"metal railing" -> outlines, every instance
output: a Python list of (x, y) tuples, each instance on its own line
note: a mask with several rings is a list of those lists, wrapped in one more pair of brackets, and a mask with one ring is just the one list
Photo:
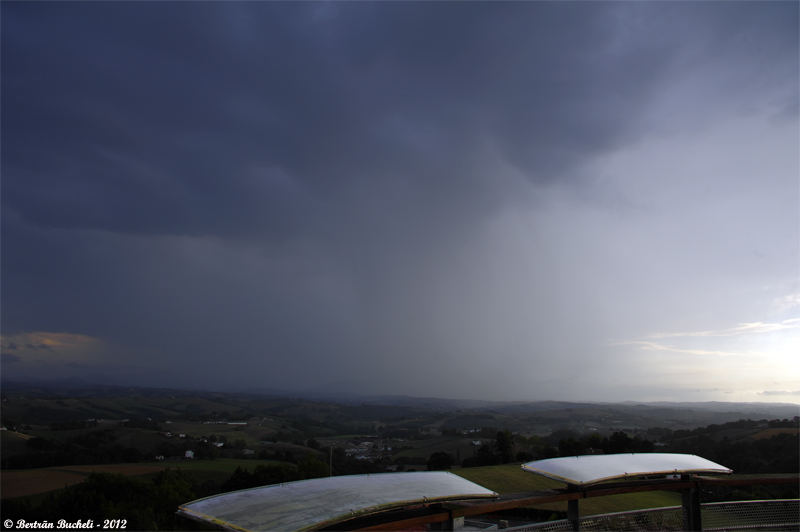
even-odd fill
[[(698, 477), (609, 483), (582, 489), (557, 489), (501, 495), (492, 502), (477, 501), (449, 504), (446, 508), (440, 504), (421, 508), (401, 510), (390, 515), (376, 516), (348, 522), (349, 530), (395, 531), (427, 524), (431, 530), (454, 530), (458, 519), (473, 516), (494, 514), (517, 508), (533, 508), (543, 504), (567, 502), (567, 519), (521, 526), (504, 530), (557, 531), (590, 530), (695, 530), (721, 531), (800, 530), (798, 499), (732, 502), (728, 503), (700, 503), (701, 489), (749, 485), (800, 484), (800, 476), (790, 475), (752, 478), (716, 478)], [(680, 491), (682, 498), (682, 506), (608, 514), (579, 518), (578, 504), (581, 499), (661, 490)]]
[(796, 499), (747, 501), (732, 503), (710, 503), (702, 505), (703, 530), (712, 531), (753, 530), (800, 530), (800, 500)]
[[(765, 531), (796, 530), (800, 529), (800, 499), (785, 499), (783, 500), (769, 500), (709, 503), (701, 505), (703, 531), (715, 532), (732, 531)], [(606, 514), (580, 518), (579, 523), (579, 531), (679, 531), (684, 530), (684, 509), (680, 506)], [(521, 526), (505, 529), (510, 532), (550, 532), (573, 531), (573, 524), (567, 519)]]

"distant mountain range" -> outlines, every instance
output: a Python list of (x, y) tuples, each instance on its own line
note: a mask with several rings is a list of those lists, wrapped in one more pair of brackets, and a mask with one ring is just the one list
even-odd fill
[(416, 397), (401, 395), (359, 395), (345, 392), (295, 391), (276, 389), (255, 388), (233, 391), (193, 390), (134, 386), (97, 374), (79, 378), (75, 377), (50, 380), (1, 380), (0, 384), (3, 394), (18, 391), (40, 396), (65, 395), (90, 397), (149, 396), (207, 396), (290, 398), (355, 406), (399, 406), (421, 410), (451, 412), (460, 410), (485, 411), (505, 415), (571, 411), (600, 410), (613, 414), (666, 418), (678, 416), (685, 417), (687, 413), (726, 414), (725, 418), (734, 418), (738, 415), (758, 419), (791, 418), (800, 414), (800, 405), (791, 403), (705, 402), (640, 402), (628, 401), (616, 403), (604, 402), (535, 401), (531, 402), (519, 402), (449, 399), (430, 397)]

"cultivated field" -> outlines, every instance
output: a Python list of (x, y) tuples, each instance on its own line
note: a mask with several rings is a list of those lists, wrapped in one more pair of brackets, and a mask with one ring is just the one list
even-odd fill
[(800, 429), (794, 428), (771, 428), (759, 432), (750, 436), (752, 439), (757, 440), (766, 438), (770, 438), (779, 434), (786, 434), (797, 435)]
[(158, 466), (139, 464), (105, 464), (107, 465), (77, 466), (69, 466), (31, 470), (3, 471), (0, 480), (0, 496), (5, 499), (33, 495), (60, 489), (84, 481), (92, 471), (99, 472), (120, 473), (130, 476), (138, 476), (155, 473), (165, 469), (163, 465)]
[(40, 469), (3, 471), (0, 477), (0, 496), (5, 499), (39, 494), (48, 492), (81, 482), (92, 472), (101, 472), (120, 473), (129, 476), (148, 478), (167, 468), (180, 469), (190, 472), (201, 483), (206, 481), (223, 482), (239, 467), (246, 468), (252, 472), (259, 464), (275, 464), (280, 462), (268, 460), (251, 460), (220, 459), (216, 460), (189, 460), (127, 464), (82, 465), (57, 467)]

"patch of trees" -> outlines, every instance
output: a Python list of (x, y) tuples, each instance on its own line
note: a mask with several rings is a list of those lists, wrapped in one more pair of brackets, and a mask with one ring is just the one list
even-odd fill
[(84, 421), (76, 421), (56, 422), (49, 424), (50, 430), (54, 431), (65, 430), (76, 430), (83, 429), (89, 427), (97, 427), (97, 420), (93, 420), (88, 422)]
[(414, 430), (418, 432), (422, 430), (426, 426), (429, 424), (429, 420), (423, 417), (423, 418), (407, 420), (399, 423), (394, 423), (393, 426), (396, 429), (409, 429)]
[[(351, 430), (349, 426), (343, 423), (339, 423), (332, 421), (329, 419), (326, 421), (318, 421), (316, 422), (320, 428), (322, 433), (326, 433), (329, 431), (335, 435), (340, 435), (349, 434)], [(341, 414), (337, 414), (338, 416), (342, 416)]]
[(288, 462), (290, 463), (297, 464), (297, 460), (291, 452), (287, 450), (287, 451), (283, 452), (279, 451), (274, 452), (271, 456), (265, 456), (265, 459), (269, 459)]
[(509, 429), (497, 431), (493, 442), (489, 445), (485, 444), (478, 448), (474, 457), (468, 457), (462, 461), (462, 467), (472, 467), (502, 464), (511, 462), (514, 458), (515, 442), (515, 438)]
[[(564, 456), (573, 456), (590, 454), (591, 450), (602, 450), (604, 454), (631, 452), (652, 452), (655, 448), (654, 443), (638, 435), (632, 438), (623, 432), (616, 432), (610, 437), (602, 437), (598, 434), (579, 436), (574, 431), (558, 431), (545, 438), (534, 436), (513, 435), (507, 428), (496, 433), (492, 444), (482, 446), (476, 450), (475, 456), (462, 460), (462, 467), (487, 466), (508, 463), (513, 461), (522, 462)], [(554, 436), (567, 436), (558, 439), (558, 449), (550, 443)]]
[[(333, 457), (333, 476), (343, 475), (368, 474), (385, 472), (387, 466), (394, 464), (390, 458), (386, 457), (377, 457), (373, 460), (362, 460), (352, 457), (348, 457), (346, 451), (341, 448), (334, 448), (332, 453)], [(423, 457), (421, 464), (425, 465), (425, 460)], [(328, 456), (325, 456), (326, 461)]]
[(307, 453), (296, 467), (285, 463), (277, 464), (257, 465), (251, 474), (247, 468), (238, 467), (231, 476), (221, 486), (221, 492), (226, 492), (252, 488), (261, 486), (322, 477), (329, 475), (329, 466), (319, 459), (315, 453)]
[(781, 420), (772, 420), (768, 421), (768, 426), (771, 428), (800, 428), (800, 416), (794, 416), (792, 420), (785, 419)]
[(397, 405), (371, 405), (363, 404), (359, 406), (340, 405), (339, 411), (346, 416), (352, 419), (369, 420), (378, 420), (384, 423), (397, 421), (422, 416), (427, 416), (428, 413), (414, 408)]
[(581, 436), (578, 432), (570, 429), (560, 429), (554, 431), (549, 435), (541, 439), (544, 441), (544, 442), (555, 447), (556, 447), (561, 440), (570, 439), (568, 438), (577, 439)]
[(682, 439), (672, 442), (665, 447), (666, 452), (686, 453), (694, 454), (718, 463), (731, 469), (736, 473), (756, 473), (760, 474), (775, 473), (797, 473), (800, 469), (800, 435), (783, 433), (774, 436), (753, 441), (747, 438), (732, 442), (726, 436), (719, 443), (707, 435), (703, 435)]
[(288, 464), (270, 464), (268, 465), (258, 465), (251, 474), (247, 468), (237, 467), (233, 474), (222, 484), (220, 492), (226, 492), (247, 489), (260, 486), (294, 481), (301, 479), (295, 467)]
[[(329, 476), (331, 469), (324, 455), (325, 461), (316, 453), (306, 453), (298, 462), (288, 451), (284, 454), (278, 452), (269, 458), (276, 459), (291, 460), (293, 464), (289, 463), (257, 465), (251, 473), (247, 468), (237, 468), (232, 475), (220, 487), (219, 492), (225, 492), (267, 485)], [(336, 447), (333, 451), (333, 465), (332, 472), (334, 476), (385, 472), (385, 467), (391, 463), (388, 459), (369, 461), (347, 457), (345, 451)]]
[(11, 418), (4, 416), (0, 415), (0, 423), (2, 423), (2, 426), (6, 428), (11, 431), (15, 431), (19, 430), (23, 425)]
[(98, 448), (102, 446), (112, 444), (117, 438), (112, 429), (107, 429), (105, 430), (94, 431), (76, 436), (70, 439), (71, 442), (89, 448)]
[(37, 437), (33, 437), (26, 440), (25, 445), (30, 448), (40, 451), (49, 451), (55, 448), (59, 444), (54, 440), (49, 438)]
[(647, 439), (642, 437), (638, 434), (632, 438), (625, 432), (619, 431), (614, 433), (609, 437), (602, 437), (596, 433), (575, 438), (561, 439), (558, 444), (559, 456), (577, 456), (590, 454), (592, 450), (602, 450), (604, 454), (633, 453), (647, 453), (655, 451), (655, 444)]
[(298, 432), (296, 440), (300, 441), (316, 437), (317, 433), (314, 428), (300, 421), (295, 420), (293, 424), (293, 428)]
[[(28, 452), (3, 456), (2, 469), (25, 469), (72, 465), (86, 465), (120, 463), (134, 463), (153, 458), (156, 454), (168, 457), (183, 457), (187, 450), (193, 451), (196, 459), (213, 459), (219, 457), (220, 453), (219, 449), (209, 443), (184, 440), (176, 441), (162, 441), (146, 452), (138, 448), (125, 446), (118, 443), (115, 429), (105, 429), (81, 434), (64, 441), (42, 437), (29, 438), (25, 444)], [(243, 444), (245, 440), (240, 440), (239, 445)]]
[(454, 459), (449, 453), (442, 451), (432, 453), (427, 462), (427, 470), (430, 471), (449, 470), (454, 464)]
[[(737, 473), (767, 474), (772, 473), (796, 473), (800, 468), (800, 435), (784, 433), (756, 440), (746, 437), (733, 441), (728, 436), (713, 438), (718, 432), (732, 429), (785, 428), (798, 428), (800, 417), (796, 416), (791, 420), (741, 420), (720, 424), (714, 424), (690, 430), (675, 430), (656, 427), (647, 430), (646, 435), (654, 439), (658, 438), (664, 446), (660, 450), (665, 452), (697, 455), (725, 466)], [(576, 437), (572, 431), (560, 431), (550, 436), (558, 435), (567, 436), (560, 439), (558, 444), (559, 456), (568, 456), (588, 454), (588, 448), (602, 449), (605, 454), (655, 452), (655, 444), (646, 438), (636, 435), (632, 438), (624, 432), (615, 432), (609, 437), (602, 438), (597, 434)]]
[(299, 435), (295, 437), (292, 433), (280, 431), (278, 431), (274, 436), (275, 441), (280, 442), (291, 442), (295, 439), (299, 439)]
[(414, 456), (399, 456), (393, 460), (395, 464), (406, 466), (415, 465), (426, 465), (427, 461), (424, 457)]
[[(468, 429), (463, 428), (449, 428), (446, 426), (442, 426), (441, 431), (442, 435), (458, 436), (464, 438), (494, 438), (498, 429), (494, 427), (489, 426), (476, 429), (472, 428)], [(471, 430), (474, 432), (469, 432)]]
[(198, 524), (175, 514), (179, 505), (205, 495), (193, 477), (184, 471), (167, 469), (158, 473), (151, 482), (117, 473), (91, 473), (85, 481), (49, 495), (37, 505), (25, 499), (5, 499), (0, 502), (4, 519), (34, 521), (48, 521), (57, 523), (61, 519), (71, 522), (93, 520), (95, 527), (102, 526), (105, 519), (125, 519), (127, 530), (198, 530)]
[(523, 448), (516, 454), (516, 460), (520, 462), (525, 462), (540, 459), (552, 458), (558, 456), (558, 451), (556, 447), (552, 445), (545, 439), (535, 436), (515, 435), (515, 441), (518, 447)]
[(471, 429), (477, 427), (486, 425), (489, 422), (496, 422), (495, 414), (486, 412), (473, 412), (471, 413), (461, 413), (460, 415), (452, 417), (446, 421), (445, 420), (444, 426), (451, 428)]
[(396, 428), (388, 430), (384, 430), (381, 434), (381, 438), (392, 439), (411, 439), (419, 435), (419, 429), (415, 427), (416, 428)]
[(143, 456), (137, 448), (123, 446), (115, 442), (116, 439), (111, 430), (103, 430), (77, 436), (66, 442), (59, 441), (51, 438), (37, 437), (29, 438), (25, 444), (30, 451), (12, 456), (4, 456), (2, 463), (3, 469), (24, 469), (71, 465), (119, 463), (129, 463), (142, 461)]
[(213, 411), (210, 413), (194, 414), (189, 417), (189, 422), (207, 422), (216, 421), (221, 422), (230, 421), (230, 414), (226, 411), (219, 412)]
[(122, 426), (130, 428), (137, 428), (146, 430), (163, 431), (161, 425), (157, 422), (147, 418), (132, 418), (122, 423)]
[[(736, 473), (753, 473), (757, 474), (780, 473), (796, 473), (800, 468), (800, 438), (797, 434), (783, 433), (755, 440), (747, 436), (764, 427), (794, 429), (800, 428), (800, 416), (796, 416), (791, 419), (760, 420), (742, 419), (722, 424), (714, 424), (690, 430), (673, 430), (660, 428), (648, 429), (647, 434), (660, 437), (664, 452), (695, 454), (730, 468)], [(732, 429), (744, 429), (740, 439), (732, 440), (726, 435), (720, 439), (717, 433)]]
[(486, 444), (479, 447), (474, 457), (465, 458), (462, 462), (462, 467), (477, 467), (501, 464), (498, 454), (494, 450), (493, 444), (487, 445)]
[[(800, 416), (792, 419), (765, 421), (741, 420), (734, 422), (698, 428), (690, 431), (659, 428), (649, 428), (646, 434), (654, 439), (658, 438), (664, 445), (661, 451), (697, 455), (721, 464), (739, 473), (796, 473), (800, 468), (800, 434), (783, 433), (762, 439), (743, 438), (732, 442), (727, 436), (717, 442), (712, 436), (721, 430), (734, 429), (755, 429), (766, 426), (773, 428), (799, 428)], [(493, 443), (477, 448), (474, 456), (463, 460), (462, 467), (486, 466), (507, 463), (515, 459), (520, 462), (563, 456), (574, 456), (590, 454), (591, 450), (602, 450), (604, 454), (633, 453), (647, 453), (656, 451), (655, 443), (648, 438), (638, 434), (632, 437), (622, 431), (614, 432), (610, 437), (602, 437), (596, 433), (581, 436), (570, 430), (556, 431), (546, 438), (514, 436), (506, 429), (496, 433)], [(556, 437), (558, 444), (557, 450), (552, 444)]]
[(720, 424), (713, 424), (703, 427), (699, 427), (691, 430), (685, 429), (673, 431), (670, 429), (657, 427), (647, 429), (647, 435), (657, 437), (661, 442), (673, 441), (679, 439), (706, 435), (710, 436), (722, 430), (735, 429), (756, 429), (760, 427), (779, 428), (800, 428), (800, 416), (794, 416), (791, 420), (787, 419), (779, 420), (781, 419), (768, 420), (764, 419), (756, 421), (751, 419), (741, 419), (737, 421)]

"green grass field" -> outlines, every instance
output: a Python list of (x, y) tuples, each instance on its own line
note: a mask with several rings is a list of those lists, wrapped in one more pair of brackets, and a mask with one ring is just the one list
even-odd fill
[[(506, 465), (456, 469), (453, 473), (501, 494), (559, 488), (564, 488), (566, 484), (545, 478), (522, 470), (519, 464), (510, 464)], [(678, 493), (669, 491), (650, 492), (627, 494), (593, 498), (581, 500), (579, 504), (580, 513), (582, 517), (601, 514), (651, 508), (681, 505), (681, 498)], [(555, 503), (538, 505), (534, 508), (556, 511), (567, 512), (567, 502)]]
[(501, 494), (543, 490), (547, 489), (564, 488), (566, 484), (523, 471), (519, 464), (509, 464), (505, 465), (468, 468), (460, 468), (452, 471), (457, 475)]

